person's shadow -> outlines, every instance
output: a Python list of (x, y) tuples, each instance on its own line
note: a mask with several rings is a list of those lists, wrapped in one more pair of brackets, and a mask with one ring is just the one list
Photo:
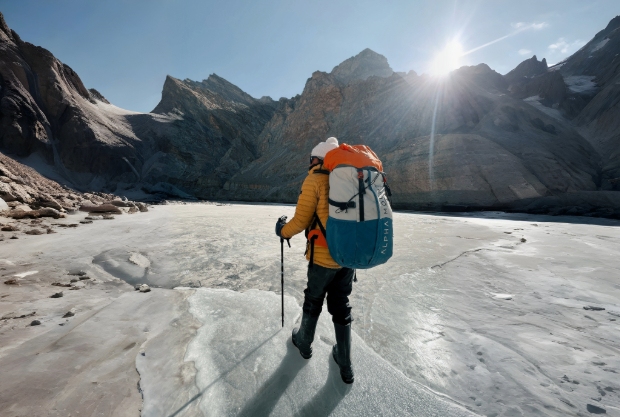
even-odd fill
[(339, 368), (331, 356), (331, 350), (330, 352), (328, 377), (325, 384), (321, 390), (315, 394), (313, 398), (295, 415), (299, 417), (317, 417), (330, 415), (344, 397), (352, 390), (352, 384), (346, 384), (342, 381)]
[(280, 399), (299, 372), (308, 362), (308, 360), (303, 359), (300, 354), (298, 349), (293, 345), (289, 337), (287, 344), (287, 352), (281, 363), (271, 376), (256, 393), (245, 405), (237, 416), (269, 416)]

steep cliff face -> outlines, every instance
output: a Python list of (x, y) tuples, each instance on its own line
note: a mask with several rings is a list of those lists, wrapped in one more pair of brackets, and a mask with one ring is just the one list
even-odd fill
[[(254, 99), (236, 86), (213, 73), (209, 78), (200, 82), (189, 80), (179, 80), (169, 76), (165, 80), (161, 101), (151, 113), (167, 115), (172, 118), (178, 118), (173, 123), (178, 132), (159, 132), (159, 140), (171, 148), (178, 148), (184, 151), (175, 155), (184, 165), (184, 173), (168, 178), (161, 171), (159, 177), (151, 181), (173, 183), (201, 198), (211, 198), (221, 190), (226, 180), (258, 156), (257, 139), (267, 122), (272, 118), (274, 113), (282, 104), (265, 97), (261, 99)], [(141, 136), (148, 137), (149, 132), (140, 130)], [(193, 131), (192, 135), (186, 137), (186, 131)]]
[(131, 156), (138, 140), (131, 130), (119, 125), (98, 111), (97, 101), (85, 87), (77, 74), (68, 66), (59, 61), (47, 50), (22, 41), (16, 33), (8, 28), (0, 14), (0, 147), (9, 152), (21, 156), (26, 156), (34, 152), (39, 152), (77, 185), (88, 187), (91, 180), (97, 177), (107, 178), (111, 176), (120, 177), (131, 171), (122, 158)]

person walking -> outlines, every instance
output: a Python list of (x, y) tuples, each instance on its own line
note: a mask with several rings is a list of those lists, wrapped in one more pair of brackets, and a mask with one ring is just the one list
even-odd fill
[(303, 313), (300, 326), (292, 330), (292, 342), (299, 350), (303, 358), (310, 359), (312, 355), (312, 345), (318, 320), (321, 313), (324, 300), (327, 297), (327, 309), (332, 316), (337, 344), (333, 346), (332, 355), (339, 368), (342, 380), (349, 385), (355, 381), (351, 360), (351, 324), (353, 320), (349, 300), (355, 273), (354, 269), (342, 267), (330, 256), (325, 234), (325, 227), (329, 213), (329, 172), (323, 168), (323, 161), (327, 152), (338, 147), (338, 140), (334, 137), (330, 137), (325, 142), (321, 142), (312, 149), (310, 156), (310, 163), (307, 176), (304, 180), (293, 218), (287, 223), (277, 221), (275, 233), (283, 239), (289, 239), (302, 231), (306, 231), (307, 243), (305, 255), (309, 262), (307, 274), (308, 281), (304, 294)]

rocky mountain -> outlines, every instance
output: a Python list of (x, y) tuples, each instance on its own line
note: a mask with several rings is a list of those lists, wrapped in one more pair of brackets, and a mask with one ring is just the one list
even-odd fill
[(570, 90), (592, 98), (588, 100), (584, 108), (573, 120), (579, 131), (595, 148), (602, 157), (602, 188), (620, 191), (620, 32), (620, 17), (616, 17), (584, 47), (560, 65), (559, 71), (563, 74)]
[(620, 79), (620, 15), (611, 20), (606, 28), (595, 35), (593, 39), (567, 59), (543, 71), (547, 62), (538, 62), (535, 57), (525, 61), (504, 77), (511, 83), (509, 88), (513, 96), (524, 99), (562, 123), (572, 125), (595, 149), (601, 158), (601, 174), (600, 189), (620, 191), (620, 115), (619, 111), (620, 90), (618, 86)]
[(110, 171), (123, 172), (128, 168), (121, 158), (130, 154), (131, 142), (135, 138), (131, 130), (121, 127), (92, 111), (97, 101), (85, 87), (77, 74), (68, 66), (57, 60), (49, 51), (21, 40), (19, 36), (6, 25), (4, 18), (0, 15), (0, 145), (3, 150), (18, 156), (27, 156), (34, 152), (40, 153), (66, 175), (76, 177), (83, 173), (90, 175), (104, 174)]
[(134, 113), (114, 106), (95, 90), (87, 90), (74, 72), (43, 49), (24, 42), (0, 20), (0, 149), (19, 157), (41, 153), (74, 188), (108, 190), (124, 195), (138, 190), (175, 196), (233, 200), (295, 202), (311, 148), (329, 136), (337, 136), (341, 142), (371, 145), (385, 163), (397, 208), (438, 209), (499, 209), (541, 211), (573, 210), (573, 214), (591, 213), (598, 209), (615, 216), (620, 201), (612, 191), (620, 189), (616, 180), (620, 175), (617, 75), (615, 52), (620, 46), (617, 17), (594, 39), (566, 61), (552, 67), (532, 56), (503, 77), (484, 64), (458, 69), (442, 80), (410, 73), (394, 73), (386, 58), (368, 49), (336, 66), (330, 73), (317, 71), (307, 80), (303, 93), (290, 99), (254, 98), (214, 73), (201, 82), (166, 77), (160, 102), (151, 113)]
[[(149, 119), (145, 119), (148, 123), (135, 130), (144, 140), (152, 140), (156, 136), (166, 147), (158, 150), (159, 166), (157, 173), (152, 172), (150, 178), (151, 182), (175, 184), (175, 186), (201, 198), (212, 198), (221, 190), (224, 182), (241, 168), (257, 157), (256, 140), (265, 125), (271, 118), (280, 104), (267, 97), (255, 99), (219, 76), (213, 74), (201, 82), (189, 80), (182, 81), (168, 76), (164, 84), (161, 101), (150, 114), (160, 114), (173, 119), (174, 131), (163, 131), (155, 127)], [(178, 147), (182, 143), (184, 153), (170, 152), (169, 148)], [(179, 166), (180, 171), (171, 173), (168, 169), (170, 164)], [(193, 132), (191, 136), (186, 136), (187, 131)], [(167, 162), (162, 161), (165, 156)]]
[(596, 190), (598, 156), (592, 146), (572, 127), (561, 123), (522, 100), (510, 97), (506, 79), (483, 64), (476, 67), (465, 67), (453, 73), (446, 83), (424, 76), (419, 77), (413, 83), (396, 74), (348, 83), (341, 82), (331, 74), (315, 72), (295, 106), (269, 123), (261, 134), (263, 154), (231, 179), (225, 188), (235, 190), (238, 198), (250, 200), (276, 200), (289, 201), (294, 198), (305, 172), (300, 169), (315, 143), (325, 137), (336, 136), (343, 142), (368, 144), (382, 157), (391, 182), (396, 206), (424, 208), (457, 206), (480, 207), (508, 207), (518, 202), (566, 192)]
[(10, 30), (0, 14), (0, 149), (22, 159), (36, 152), (55, 168), (66, 181), (78, 189), (111, 191), (137, 187), (153, 192), (183, 197), (193, 196), (212, 197), (215, 190), (220, 190), (223, 182), (240, 167), (256, 157), (254, 141), (279, 104), (268, 98), (255, 100), (230, 83), (215, 75), (200, 83), (167, 78), (163, 88), (162, 100), (152, 113), (144, 114), (124, 110), (111, 105), (98, 91), (86, 89), (79, 77), (71, 68), (56, 59), (49, 51), (21, 40), (15, 32)]

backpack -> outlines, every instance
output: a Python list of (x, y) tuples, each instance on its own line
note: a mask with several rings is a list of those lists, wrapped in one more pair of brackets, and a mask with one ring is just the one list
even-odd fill
[(390, 200), (391, 194), (381, 162), (374, 152), (367, 146), (342, 144), (337, 148), (329, 151), (324, 158), (323, 166), (329, 171), (329, 215), (326, 226), (327, 245), (331, 256), (341, 266), (356, 269), (367, 269), (385, 263), (393, 254), (393, 233), (392, 212)]

